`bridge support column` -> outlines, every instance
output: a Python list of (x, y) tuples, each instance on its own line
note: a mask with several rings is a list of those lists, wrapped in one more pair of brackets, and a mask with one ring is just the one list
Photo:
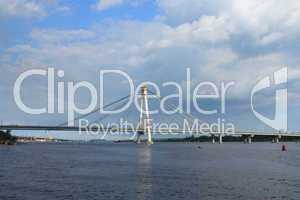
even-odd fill
[(214, 135), (210, 136), (212, 137), (212, 144), (215, 144), (215, 136)]
[(219, 144), (222, 144), (223, 142), (223, 135), (221, 133), (219, 136)]
[(252, 137), (250, 136), (248, 136), (248, 144), (251, 144), (252, 142)]
[[(148, 93), (146, 85), (141, 87), (141, 91), (140, 110), (139, 128), (143, 130), (146, 133), (147, 137), (147, 142), (149, 145), (153, 144), (151, 126), (151, 122), (149, 109), (148, 102)], [(137, 142), (139, 142), (140, 138), (139, 137)], [(138, 136), (140, 136), (139, 134)]]
[(246, 135), (244, 138), (244, 143), (247, 144), (251, 144), (252, 142), (252, 138), (255, 136), (251, 135)]
[(273, 140), (274, 143), (279, 143), (281, 138), (281, 135), (277, 135), (279, 136), (275, 136), (275, 138)]

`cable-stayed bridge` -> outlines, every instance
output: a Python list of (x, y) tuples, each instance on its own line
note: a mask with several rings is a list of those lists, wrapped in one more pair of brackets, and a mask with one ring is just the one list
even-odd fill
[[(283, 137), (300, 137), (300, 133), (291, 133), (269, 132), (241, 131), (236, 131), (228, 133), (224, 133), (223, 131), (204, 131), (197, 128), (187, 129), (183, 127), (172, 127), (164, 128), (160, 127), (158, 128), (153, 126), (150, 116), (148, 93), (155, 97), (159, 100), (163, 99), (151, 91), (145, 86), (141, 88), (141, 92), (139, 100), (140, 106), (138, 122), (137, 126), (120, 127), (110, 126), (101, 126), (97, 127), (93, 126), (68, 126), (70, 120), (54, 126), (30, 125), (0, 125), (0, 130), (3, 131), (73, 131), (87, 132), (91, 131), (100, 133), (105, 132), (134, 133), (136, 136), (135, 140), (139, 143), (141, 142), (141, 136), (146, 135), (148, 144), (153, 144), (152, 133), (170, 134), (174, 133), (179, 134), (187, 134), (199, 136), (204, 135), (212, 137), (212, 141), (214, 144), (217, 137), (220, 144), (224, 136), (242, 136), (245, 140), (245, 142), (251, 143), (253, 136), (270, 136), (274, 138), (274, 141), (278, 142)], [(73, 123), (97, 113), (100, 109), (112, 108), (117, 109), (123, 106), (130, 97), (130, 94), (103, 106), (102, 108), (98, 107), (91, 112), (74, 118)], [(180, 121), (184, 120), (187, 122), (192, 124), (196, 121), (201, 123), (199, 119), (188, 113), (182, 111), (176, 113), (172, 116), (168, 115), (169, 120), (171, 118), (176, 121)], [(99, 123), (111, 116), (108, 114), (101, 116), (91, 123)], [(176, 108), (176, 105), (170, 104), (165, 104), (168, 110)]]

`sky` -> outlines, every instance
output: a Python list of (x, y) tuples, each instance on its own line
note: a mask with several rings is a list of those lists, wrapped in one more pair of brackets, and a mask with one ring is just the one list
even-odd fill
[[(46, 69), (50, 67), (66, 72), (64, 81), (89, 81), (97, 85), (99, 78), (99, 70), (116, 69), (127, 72), (137, 84), (142, 81), (152, 81), (158, 84), (168, 81), (175, 81), (184, 86), (186, 82), (186, 68), (191, 68), (193, 85), (203, 81), (212, 81), (218, 85), (222, 82), (235, 81), (234, 89), (230, 90), (226, 100), (227, 112), (223, 117), (232, 122), (241, 130), (264, 130), (269, 128), (254, 116), (250, 106), (250, 92), (257, 82), (267, 76), (272, 76), (274, 72), (284, 67), (288, 67), (288, 131), (300, 131), (299, 121), (300, 113), (299, 95), (300, 87), (300, 2), (296, 0), (151, 0), (89, 0), (85, 1), (73, 0), (0, 0), (0, 95), (1, 99), (0, 110), (0, 119), (3, 124), (37, 124), (41, 125), (58, 124), (66, 119), (66, 115), (29, 115), (21, 111), (14, 102), (13, 91), (14, 83), (21, 73), (30, 69)], [(36, 107), (44, 106), (47, 99), (47, 81), (40, 77), (35, 77), (24, 84), (22, 96), (25, 102)], [(257, 110), (272, 118), (275, 107), (275, 87), (262, 92), (257, 99)], [(123, 81), (111, 78), (106, 86), (108, 91), (104, 99), (113, 100), (127, 93)], [(90, 101), (86, 92), (81, 90), (76, 103), (83, 107)], [(222, 114), (207, 116), (198, 116), (212, 121)], [(215, 102), (207, 102), (208, 107), (213, 107)]]

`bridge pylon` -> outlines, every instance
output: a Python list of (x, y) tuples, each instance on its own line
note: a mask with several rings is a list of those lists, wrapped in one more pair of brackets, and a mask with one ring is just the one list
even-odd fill
[(145, 85), (141, 87), (140, 107), (140, 112), (139, 125), (139, 129), (142, 131), (138, 131), (137, 136), (137, 143), (140, 143), (140, 138), (145, 132), (147, 136), (147, 142), (149, 145), (153, 144), (152, 135), (152, 126), (149, 109), (148, 98), (148, 93), (147, 88)]

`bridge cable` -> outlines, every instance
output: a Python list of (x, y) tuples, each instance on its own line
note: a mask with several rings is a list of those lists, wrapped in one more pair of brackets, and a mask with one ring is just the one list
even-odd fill
[[(75, 122), (76, 121), (79, 119), (81, 119), (90, 115), (97, 112), (101, 109), (104, 109), (109, 107), (124, 100), (129, 98), (132, 95), (128, 95), (126, 96), (121, 98), (106, 105), (101, 108), (102, 107), (99, 107), (95, 109), (89, 113), (81, 115), (77, 117), (72, 120), (73, 121)], [(68, 123), (72, 121), (67, 121), (66, 122), (59, 125), (57, 126), (64, 126), (68, 124)]]
[[(183, 112), (181, 113), (177, 113), (180, 115), (182, 115), (186, 117), (186, 118), (190, 118), (189, 119), (194, 121), (195, 119), (198, 120), (199, 120), (199, 119), (192, 115), (183, 111), (184, 110), (180, 110)], [(160, 100), (162, 100), (163, 97), (159, 96), (150, 90), (148, 88), (148, 92), (153, 95), (154, 95)], [(177, 107), (176, 106), (170, 103), (169, 106), (171, 106), (173, 109)], [(167, 103), (166, 105), (168, 105)]]

